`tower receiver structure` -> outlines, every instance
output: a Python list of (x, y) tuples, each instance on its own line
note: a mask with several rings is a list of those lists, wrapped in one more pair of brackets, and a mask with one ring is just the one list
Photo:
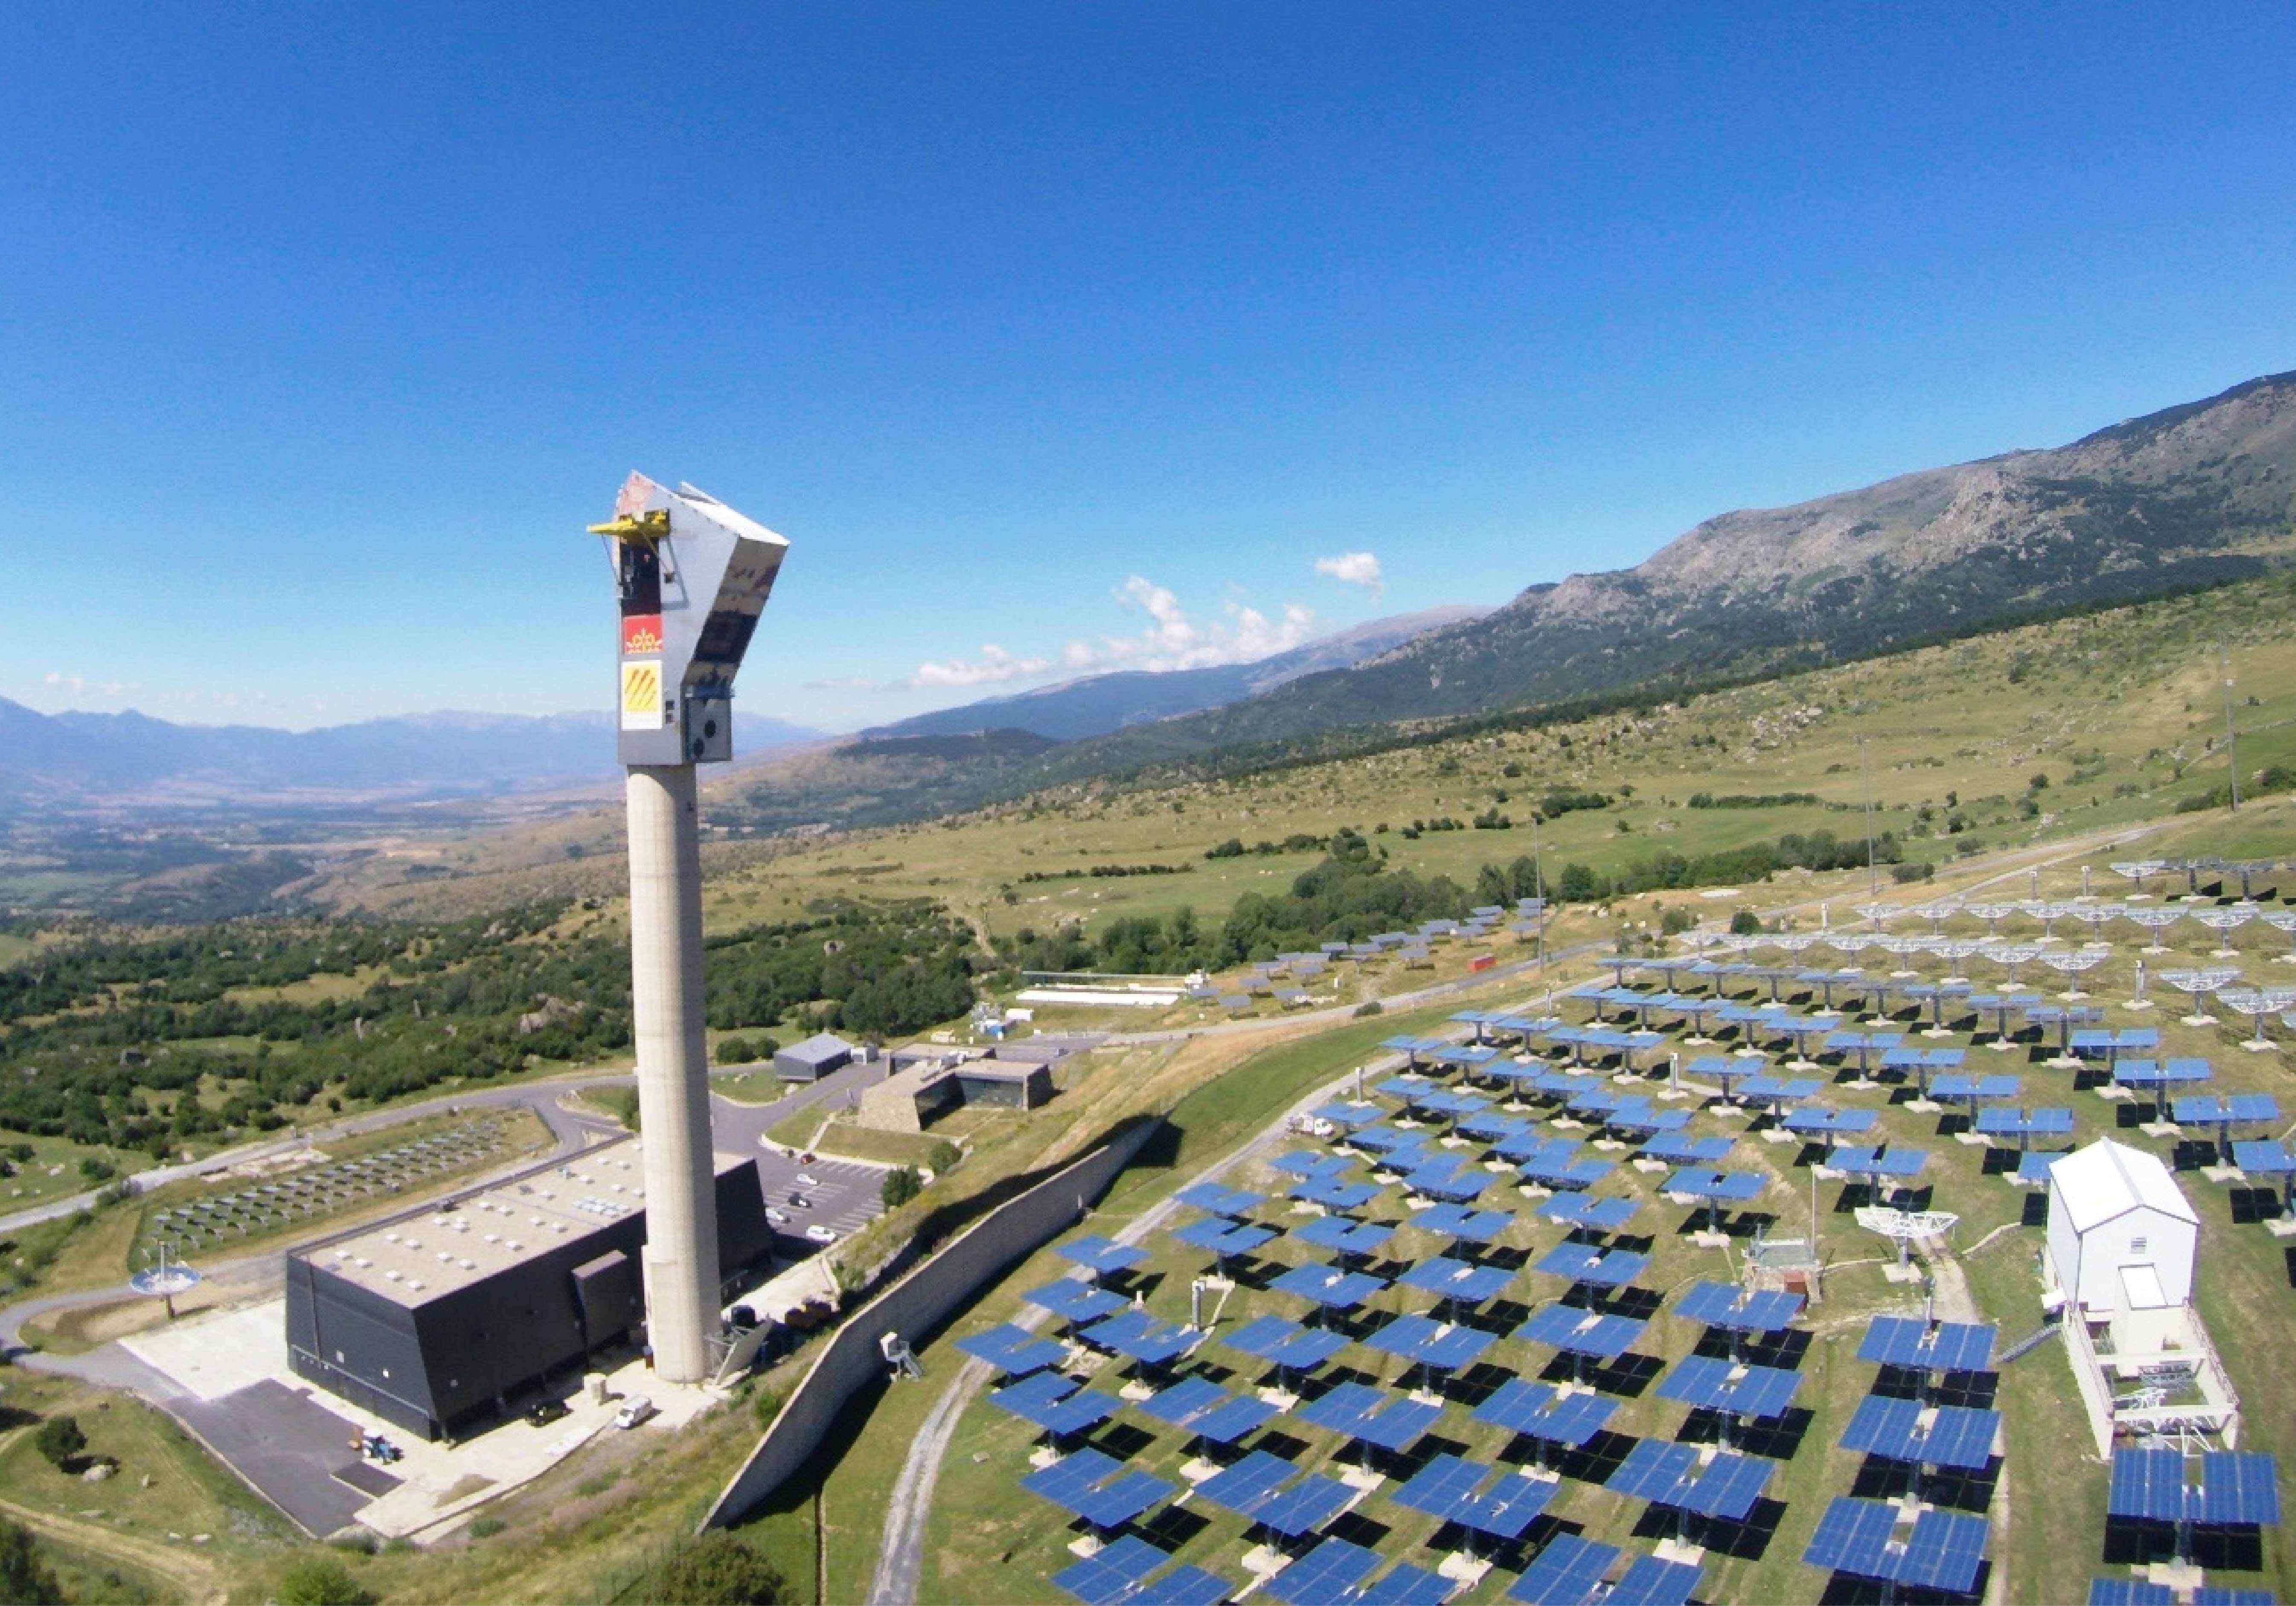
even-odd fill
[(633, 1017), (648, 1228), (644, 1260), (648, 1333), (658, 1374), (671, 1382), (704, 1382), (711, 1376), (719, 1324), (719, 1264), (704, 1026), (697, 765), (732, 758), (732, 687), (788, 548), (786, 539), (687, 483), (671, 490), (634, 472), (619, 490), (611, 521), (589, 528), (607, 544), (616, 579), (619, 632), (617, 658), (618, 757), (626, 770), (633, 980)]

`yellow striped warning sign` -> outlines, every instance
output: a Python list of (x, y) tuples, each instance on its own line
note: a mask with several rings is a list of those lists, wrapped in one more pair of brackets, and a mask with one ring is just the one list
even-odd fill
[(636, 730), (658, 729), (663, 721), (660, 660), (626, 661), (621, 666), (621, 729)]

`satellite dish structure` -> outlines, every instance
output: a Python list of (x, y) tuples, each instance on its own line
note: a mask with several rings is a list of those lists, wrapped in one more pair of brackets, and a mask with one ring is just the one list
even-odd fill
[(1854, 1219), (1858, 1226), (1894, 1240), (1898, 1244), (1899, 1266), (1907, 1264), (1914, 1242), (1942, 1238), (1958, 1223), (1959, 1216), (1954, 1213), (1935, 1211), (1905, 1211), (1884, 1207), (1866, 1207), (1855, 1209)]
[(160, 1246), (154, 1264), (132, 1275), (128, 1284), (137, 1294), (163, 1298), (170, 1321), (175, 1317), (174, 1297), (198, 1286), (202, 1281), (201, 1273), (183, 1262), (172, 1260), (165, 1242)]

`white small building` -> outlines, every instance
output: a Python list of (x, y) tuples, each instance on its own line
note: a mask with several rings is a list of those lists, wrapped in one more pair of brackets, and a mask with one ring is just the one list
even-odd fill
[(2054, 1162), (2051, 1167), (2047, 1248), (2052, 1284), (2093, 1321), (2121, 1313), (2184, 1305), (2190, 1298), (2198, 1247), (2200, 1220), (2162, 1161), (2149, 1152), (2102, 1139)]
[(2236, 1442), (2239, 1402), (2191, 1299), (2198, 1252), (2200, 1219), (2162, 1161), (2149, 1152), (2102, 1139), (2054, 1162), (2049, 1168), (2049, 1212), (2044, 1272), (2046, 1307), (2060, 1312), (2065, 1340), (2101, 1455), (2109, 1453), (2118, 1436), (2195, 1432)]

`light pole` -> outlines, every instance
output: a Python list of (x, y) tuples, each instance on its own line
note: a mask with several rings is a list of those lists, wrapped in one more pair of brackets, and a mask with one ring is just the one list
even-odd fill
[(2223, 681), (2227, 753), (2229, 770), (2229, 811), (2236, 812), (2240, 804), (2239, 772), (2237, 761), (2233, 679), (2230, 671), (2228, 645), (2219, 642), (2219, 654)]
[(1860, 762), (1861, 784), (1864, 795), (1864, 810), (1869, 874), (1869, 901), (1878, 899), (1878, 875), (1876, 866), (1873, 798), (1866, 750), (1866, 737), (1861, 732), (1856, 738)]

